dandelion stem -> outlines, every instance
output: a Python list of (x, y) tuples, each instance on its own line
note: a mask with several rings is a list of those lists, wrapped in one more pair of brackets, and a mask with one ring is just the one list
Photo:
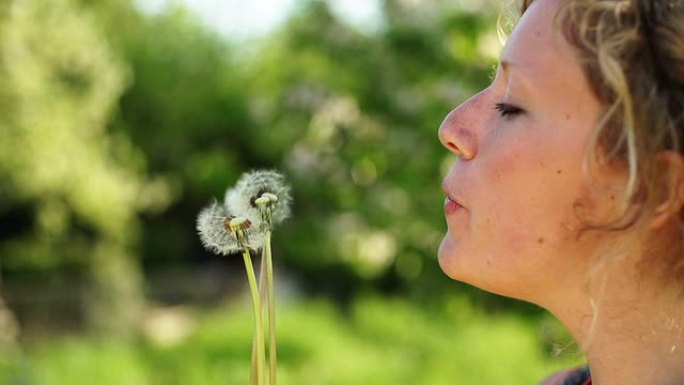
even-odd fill
[(264, 256), (264, 260), (263, 262), (266, 266), (266, 276), (268, 292), (268, 318), (269, 332), (268, 336), (269, 340), (269, 385), (276, 385), (276, 369), (277, 363), (276, 340), (275, 309), (275, 298), (274, 281), (273, 266), (271, 248), (271, 231), (267, 230), (265, 235)]
[(255, 336), (257, 356), (256, 368), (256, 372), (257, 385), (265, 385), (265, 351), (263, 327), (262, 312), (256, 278), (249, 250), (245, 247), (243, 250), (243, 255), (249, 283), (255, 320)]
[[(266, 285), (264, 284), (266, 267), (264, 259), (263, 251), (259, 270), (258, 285), (259, 292), (259, 296), (262, 306), (267, 300), (267, 296)], [(256, 385), (256, 375), (257, 369), (256, 365), (257, 359), (257, 348), (256, 333), (253, 337), (252, 346), (252, 381), (250, 381), (250, 385)], [(262, 310), (262, 318), (263, 316), (263, 308)]]

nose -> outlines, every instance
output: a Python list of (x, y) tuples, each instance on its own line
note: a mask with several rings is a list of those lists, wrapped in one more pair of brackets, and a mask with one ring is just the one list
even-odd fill
[(471, 159), (476, 155), (478, 147), (478, 127), (483, 121), (483, 113), (479, 99), (482, 93), (474, 96), (450, 112), (445, 118), (441, 124), (438, 131), (438, 135), (441, 142), (446, 148), (462, 159)]

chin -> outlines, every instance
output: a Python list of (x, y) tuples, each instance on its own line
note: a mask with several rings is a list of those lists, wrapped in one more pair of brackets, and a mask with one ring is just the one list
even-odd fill
[(451, 277), (451, 275), (448, 268), (450, 264), (449, 261), (449, 255), (451, 250), (448, 250), (452, 247), (448, 244), (451, 242), (447, 234), (443, 239), (439, 247), (438, 252), (438, 262), (441, 269), (447, 276)]
[[(491, 264), (486, 262), (488, 258), (484, 255), (475, 255), (471, 254), (465, 255), (464, 251), (460, 251), (452, 238), (447, 234), (442, 241), (438, 253), (439, 266), (446, 275), (452, 279), (478, 288), (495, 294), (517, 299), (526, 300), (526, 296), (522, 295), (519, 285), (519, 280), (514, 277), (505, 277), (492, 270), (493, 262)], [(483, 266), (478, 266), (479, 261), (486, 264)], [(500, 278), (504, 278), (503, 282)]]
[(443, 239), (440, 245), (438, 253), (438, 260), (441, 270), (449, 277), (455, 280), (471, 284), (464, 274), (466, 272), (463, 266), (459, 266), (459, 264), (463, 264), (462, 258), (458, 254), (457, 245), (455, 245), (453, 239), (452, 240), (448, 233)]

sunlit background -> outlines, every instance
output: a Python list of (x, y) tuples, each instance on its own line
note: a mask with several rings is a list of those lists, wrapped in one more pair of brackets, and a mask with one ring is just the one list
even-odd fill
[[(209, 28), (215, 31), (224, 38), (231, 40), (242, 40), (263, 37), (281, 25), (290, 16), (307, 6), (305, 2), (293, 0), (264, 0), (252, 1), (230, 0), (135, 0), (135, 5), (146, 14), (151, 15), (162, 13), (171, 5), (180, 5), (185, 7), (195, 14)], [(334, 16), (344, 22), (364, 31), (377, 31), (382, 22), (382, 5), (380, 0), (334, 0), (327, 3)]]
[(548, 315), (532, 305), (498, 297), (447, 279), (437, 265), (436, 251), (445, 229), (440, 181), (454, 159), (438, 144), (436, 130), (446, 113), (489, 82), (502, 43), (497, 24), (506, 29), (511, 11), (496, 0), (340, 0), (322, 1), (158, 0), (0, 0), (0, 384), (53, 385), (196, 385), (248, 384), (252, 319), (242, 258), (216, 257), (202, 248), (195, 230), (195, 215), (213, 198), (220, 198), (245, 170), (279, 169), (293, 185), (293, 217), (274, 234), (278, 313), (280, 385), (535, 384), (551, 371), (583, 361), (566, 332)]

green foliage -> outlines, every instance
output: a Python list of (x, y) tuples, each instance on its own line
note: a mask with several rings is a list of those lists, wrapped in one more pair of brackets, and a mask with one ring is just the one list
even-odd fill
[(118, 152), (123, 158), (131, 158), (131, 149), (123, 139), (112, 141), (102, 130), (126, 82), (126, 73), (123, 66), (111, 53), (106, 42), (93, 26), (92, 19), (83, 14), (68, 1), (50, 2), (50, 12), (46, 12), (47, 2), (34, 0), (14, 3), (4, 13), (2, 69), (4, 81), (2, 91), (6, 103), (2, 103), (2, 141), (0, 149), (0, 174), (11, 195), (8, 204), (31, 199), (39, 201), (37, 219), (43, 231), (53, 236), (68, 232), (70, 211), (91, 226), (114, 238), (122, 238), (133, 217), (136, 192), (140, 183), (132, 163), (122, 164), (112, 157)]
[(0, 206), (0, 217), (9, 220), (1, 226), (12, 235), (0, 238), (0, 253), (4, 267), (9, 270), (53, 269), (66, 265), (75, 265), (90, 271), (93, 283), (89, 310), (94, 321), (104, 327), (125, 330), (133, 322), (141, 303), (139, 272), (130, 249), (138, 233), (138, 213), (146, 205), (141, 199), (148, 186), (144, 173), (145, 156), (135, 148), (127, 137), (110, 133), (106, 127), (130, 78), (125, 64), (116, 56), (106, 38), (97, 27), (97, 20), (92, 13), (69, 0), (28, 0), (2, 2), (0, 54), (0, 138), (0, 191), (3, 196)]
[[(551, 358), (544, 350), (538, 333), (539, 323), (516, 316), (484, 316), (463, 298), (452, 298), (452, 311), (417, 308), (408, 301), (373, 298), (356, 300), (348, 314), (342, 314), (327, 302), (319, 301), (291, 304), (281, 307), (279, 315), (279, 383), (286, 385), (428, 384), (534, 384), (554, 370), (579, 364), (578, 357)], [(252, 318), (247, 308), (240, 306), (230, 310), (192, 315), (194, 330), (179, 340), (167, 333), (169, 340), (151, 339), (130, 343), (113, 340), (100, 341), (86, 338), (68, 339), (30, 348), (22, 359), (6, 365), (0, 369), (0, 384), (20, 383), (29, 385), (58, 384), (147, 385), (244, 384), (248, 382)], [(157, 323), (157, 332), (165, 323)]]
[[(125, 137), (111, 137), (103, 130), (127, 81), (125, 67), (112, 53), (106, 40), (96, 29), (92, 17), (66, 0), (50, 1), (31, 0), (14, 3), (6, 10), (2, 24), (2, 57), (1, 68), (3, 75), (1, 114), (0, 172), (3, 188), (10, 196), (2, 202), (3, 207), (28, 200), (36, 202), (36, 220), (41, 240), (58, 238), (68, 234), (73, 225), (71, 217), (75, 216), (87, 226), (113, 239), (126, 239), (135, 220), (136, 196), (142, 184), (136, 165), (142, 154), (136, 153)], [(11, 259), (7, 263), (22, 263)]]

